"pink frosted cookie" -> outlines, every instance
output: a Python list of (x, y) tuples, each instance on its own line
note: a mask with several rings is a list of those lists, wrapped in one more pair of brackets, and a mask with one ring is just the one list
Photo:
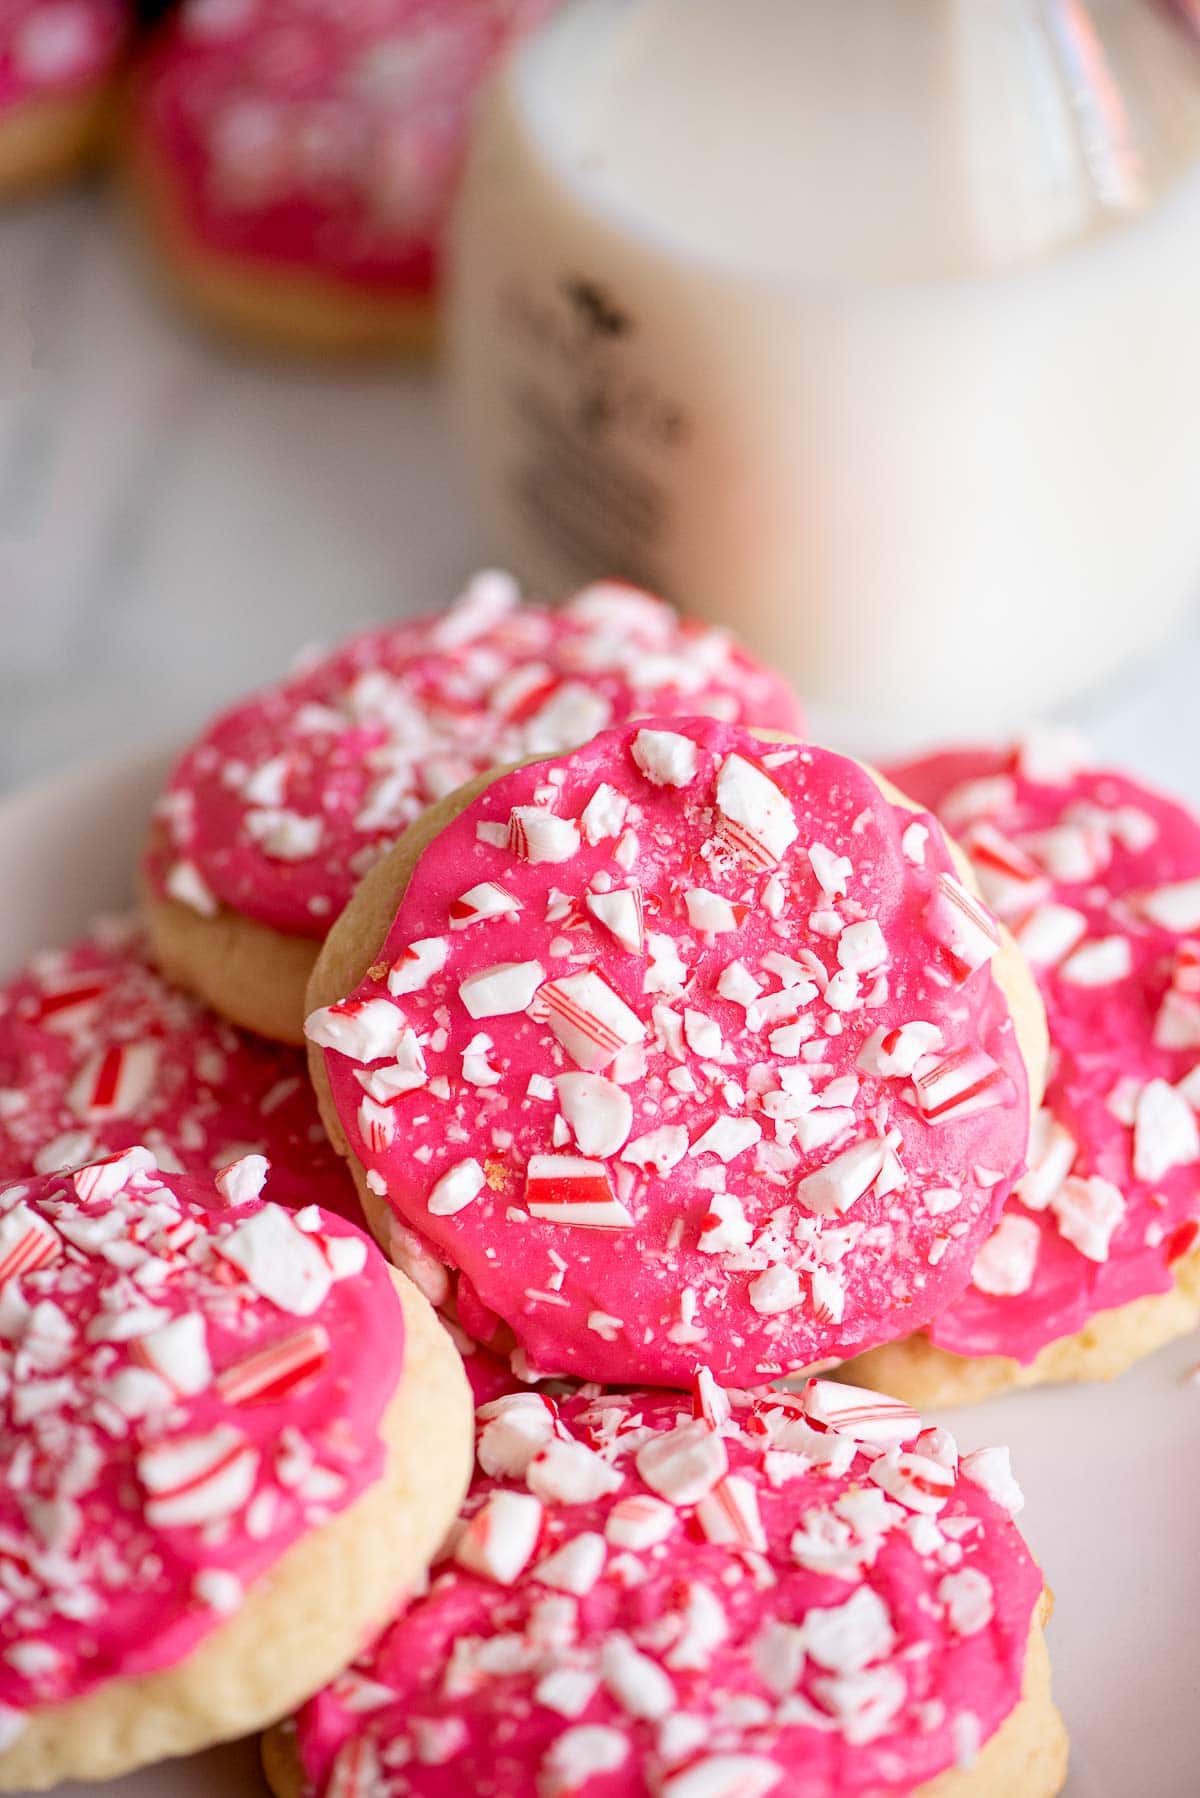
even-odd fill
[(485, 77), (517, 37), (550, 13), (554, 0), (184, 0), (150, 49), (135, 92), (128, 134), (130, 171), (160, 252), (187, 296), (212, 323), (277, 347), (313, 352), (423, 347), (430, 336), (441, 238), (457, 182), (475, 97)]
[(22, 191), (74, 172), (95, 150), (118, 67), (129, 35), (132, 0), (0, 0), (0, 194)]
[(1110, 1376), (1195, 1324), (1200, 1310), (1200, 1127), (1200, 824), (1180, 806), (1123, 774), (1084, 765), (1060, 744), (1032, 741), (1015, 749), (950, 752), (893, 771), (894, 778), (933, 808), (964, 845), (991, 906), (1010, 925), (1035, 972), (1046, 1006), (1053, 1054), (1045, 1103), (1034, 1124), (1030, 1167), (976, 1261), (972, 1285), (922, 1336), (869, 1358), (864, 1374), (930, 1403), (972, 1398), (1004, 1386)]
[(477, 1471), (458, 1526), (427, 1590), (350, 1669), (268, 1739), (265, 1762), (277, 1798), (457, 1798), (463, 1793), (545, 1798), (873, 1798), (900, 1793), (1047, 1798), (1062, 1787), (1067, 1740), (1050, 1695), (1042, 1578), (1011, 1517), (1022, 1501), (1003, 1448), (959, 1456), (953, 1439), (893, 1400), (816, 1380), (800, 1395), (728, 1395), (702, 1375), (694, 1406), (677, 1394), (584, 1392), (558, 1403), (532, 1393), (503, 1396), (477, 1410)]
[(0, 1193), (0, 1545), (0, 1790), (42, 1787), (64, 1777), (100, 1778), (260, 1726), (333, 1676), (423, 1570), (456, 1506), (465, 1482), (469, 1409), (461, 1366), (428, 1308), (356, 1229), (314, 1206), (295, 1214), (271, 1202), (267, 1163), (249, 1156), (212, 1181), (161, 1171), (149, 1151), (137, 1146), (101, 1163), (8, 1186)]
[(647, 713), (704, 713), (790, 731), (799, 728), (799, 705), (784, 684), (745, 655), (724, 632), (688, 623), (661, 601), (617, 583), (591, 586), (556, 610), (522, 604), (508, 576), (480, 574), (452, 609), (357, 637), (283, 682), (257, 693), (216, 720), (178, 764), (159, 809), (160, 825), (148, 861), (149, 909), (160, 960), (174, 976), (242, 1025), (291, 1041), (302, 1041), (304, 990), (320, 943), (366, 870), (425, 807), (492, 765), (574, 746), (610, 725)]
[(242, 1034), (164, 981), (148, 963), (139, 933), (123, 920), (97, 922), (91, 933), (66, 949), (42, 952), (0, 990), (0, 1178), (50, 1172), (142, 1143), (150, 1147), (164, 1169), (211, 1174), (247, 1153), (265, 1154), (273, 1164), (272, 1197), (296, 1207), (314, 1202), (354, 1217), (359, 1211), (352, 1185), (329, 1146), (316, 1109), (302, 1055)]
[(609, 1381), (686, 1385), (698, 1360), (728, 1382), (749, 1386), (892, 1338), (954, 1297), (1024, 1163), (1029, 1111), (1027, 1073), (1009, 1002), (1037, 1017), (1036, 994), (979, 901), (962, 886), (937, 824), (885, 795), (868, 772), (841, 756), (705, 719), (663, 720), (606, 731), (584, 748), (477, 781), (430, 812), (368, 879), (330, 938), (309, 991), (327, 1002), (307, 1020), (323, 1114), (354, 1167), (372, 1228), (439, 1302), (450, 1297), (445, 1266), (458, 1270), (457, 1313), (480, 1340), (517, 1341), (533, 1369)]

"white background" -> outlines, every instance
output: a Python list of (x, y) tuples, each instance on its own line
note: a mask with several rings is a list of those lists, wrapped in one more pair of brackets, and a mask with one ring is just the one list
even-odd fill
[[(176, 326), (147, 294), (101, 199), (77, 194), (0, 216), (0, 788), (85, 760), (183, 738), (219, 703), (278, 671), (302, 645), (331, 640), (362, 621), (441, 604), (489, 550), (470, 511), (436, 380), (429, 372), (303, 373), (221, 355)], [(998, 1402), (952, 1420), (965, 1444), (1009, 1438), (1030, 1497), (1027, 1529), (1060, 1599), (1052, 1635), (1057, 1687), (1076, 1742), (1071, 1798), (1188, 1798), (1200, 1788), (1200, 1389), (1183, 1378), (1200, 1354), (1195, 1341), (1179, 1344), (1113, 1390), (1057, 1391)], [(1107, 755), (1200, 799), (1200, 634), (1195, 630), (1154, 666), (1131, 669), (1121, 689), (1089, 697), (1074, 713)], [(48, 905), (59, 869), (30, 865), (73, 838), (72, 903), (120, 897), (125, 858), (141, 824), (128, 805), (105, 841), (103, 785), (78, 813), (50, 818), (39, 800), (37, 831), (9, 816), (0, 866), (0, 933), (23, 952), (27, 930), (75, 927)], [(250, 1749), (193, 1767), (146, 1774), (120, 1790), (158, 1797), (259, 1790)], [(97, 834), (84, 872), (84, 817)]]

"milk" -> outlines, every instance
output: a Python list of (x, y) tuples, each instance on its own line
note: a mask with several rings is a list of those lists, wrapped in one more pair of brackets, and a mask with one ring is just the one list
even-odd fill
[(1008, 726), (1106, 678), (1160, 641), (1200, 586), (1200, 48), (1149, 0), (580, 0), (525, 47), (491, 95), (479, 123), (456, 224), (449, 339), (464, 437), (500, 544), (532, 583), (552, 593), (602, 572), (656, 585), (699, 616), (729, 624), (810, 698), (818, 725), (868, 750)]

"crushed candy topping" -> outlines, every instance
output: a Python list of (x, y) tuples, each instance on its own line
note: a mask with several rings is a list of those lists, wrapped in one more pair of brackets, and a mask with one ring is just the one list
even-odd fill
[(311, 269), (369, 291), (425, 295), (437, 277), (440, 239), (457, 185), (474, 99), (491, 68), (520, 36), (548, 15), (559, 0), (384, 0), (347, 6), (343, 0), (184, 0), (151, 47), (135, 94), (137, 135), (145, 153), (170, 182), (189, 231), (211, 250), (269, 267)]
[[(683, 622), (664, 602), (615, 582), (588, 587), (555, 611), (523, 604), (508, 576), (478, 575), (451, 610), (358, 637), (281, 684), (261, 691), (217, 720), (181, 760), (158, 807), (161, 830), (148, 867), (157, 889), (204, 913), (222, 902), (279, 930), (322, 938), (368, 867), (427, 806), (489, 767), (572, 747), (604, 728), (647, 713), (702, 714), (789, 731), (799, 727), (798, 704), (783, 683), (750, 660), (723, 631)], [(584, 840), (610, 848), (620, 833), (620, 794), (597, 792), (574, 819), (537, 800), (501, 820), (513, 855), (496, 865), (571, 863)], [(496, 923), (517, 914), (511, 883), (479, 877), (462, 880), (440, 928), (488, 938)], [(595, 892), (592, 915), (619, 941), (640, 943), (642, 919), (628, 894)], [(427, 945), (427, 956), (399, 970), (394, 995), (438, 972)]]
[(1029, 1363), (1046, 1344), (1078, 1331), (1097, 1313), (1171, 1287), (1173, 1263), (1195, 1245), (1200, 1212), (1200, 825), (1182, 806), (1121, 773), (1089, 767), (1081, 750), (1047, 756), (1034, 744), (1009, 749), (948, 752), (888, 771), (892, 779), (957, 833), (991, 906), (1009, 926), (1033, 967), (1046, 1006), (1051, 1044), (1050, 1076), (1043, 1107), (1033, 1122), (1028, 1169), (975, 1262), (972, 1286), (929, 1329), (937, 1345), (962, 1355), (1007, 1355)]
[(111, 79), (129, 40), (130, 10), (123, 0), (5, 0), (0, 9), (0, 107), (25, 100), (78, 94)]
[(956, 1762), (962, 1735), (986, 1742), (1016, 1706), (1040, 1575), (1011, 1520), (1022, 1501), (1002, 1448), (959, 1458), (954, 1440), (883, 1396), (812, 1380), (802, 1393), (725, 1393), (701, 1370), (692, 1397), (582, 1390), (558, 1400), (530, 1390), (492, 1394), (477, 1409), (477, 1476), (428, 1588), (358, 1661), (298, 1713), (296, 1739), (308, 1798), (444, 1798), (469, 1790), (575, 1795), (621, 1790), (698, 1798), (775, 1793), (784, 1798), (845, 1798), (916, 1789)]
[(70, 947), (40, 952), (0, 989), (0, 1179), (56, 1171), (138, 1144), (148, 1145), (164, 1170), (210, 1175), (248, 1156), (266, 1157), (272, 1165), (272, 1198), (298, 1208), (314, 1201), (354, 1219), (358, 1208), (354, 1190), (321, 1125), (302, 1053), (244, 1034), (168, 984), (150, 965), (138, 930), (128, 919), (102, 919)]
[(15, 1716), (80, 1696), (107, 1681), (177, 1664), (208, 1634), (296, 1539), (351, 1503), (383, 1470), (379, 1421), (400, 1377), (404, 1322), (386, 1264), (360, 1232), (315, 1206), (294, 1213), (272, 1202), (269, 1170), (251, 1170), (264, 1198), (229, 1204), (211, 1180), (168, 1173), (143, 1146), (133, 1146), (101, 1162), (7, 1186), (0, 1193), (0, 1456), (6, 1472), (0, 1502), (0, 1706)]
[[(373, 1186), (432, 1256), (458, 1271), (458, 1318), (471, 1333), (493, 1342), (500, 1319), (538, 1370), (609, 1380), (685, 1384), (699, 1355), (721, 1380), (750, 1385), (888, 1338), (933, 1315), (960, 1287), (1024, 1161), (1028, 1127), (1027, 1081), (1005, 1000), (990, 970), (995, 924), (951, 876), (949, 854), (931, 819), (916, 863), (900, 847), (912, 815), (888, 802), (865, 770), (825, 750), (759, 739), (743, 726), (689, 719), (631, 724), (570, 753), (501, 776), (423, 852), (378, 957), (357, 992), (309, 1017), (308, 1036), (323, 1048), (337, 1110)], [(548, 861), (530, 856), (509, 820), (537, 812), (574, 832), (570, 854)], [(487, 894), (486, 914), (462, 928), (464, 894)], [(394, 989), (417, 944), (430, 972)]]

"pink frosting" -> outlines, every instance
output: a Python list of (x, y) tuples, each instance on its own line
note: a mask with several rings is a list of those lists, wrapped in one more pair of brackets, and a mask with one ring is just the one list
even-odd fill
[(662, 601), (615, 583), (586, 589), (557, 611), (521, 604), (507, 576), (480, 575), (452, 610), (360, 636), (279, 685), (263, 690), (218, 719), (177, 766), (160, 810), (167, 840), (151, 862), (157, 887), (203, 911), (220, 901), (281, 931), (322, 939), (369, 865), (427, 805), (488, 766), (573, 746), (609, 725), (652, 712), (703, 713), (793, 731), (801, 726), (797, 701), (783, 683), (753, 662), (722, 632), (685, 623)]
[(78, 95), (107, 81), (117, 66), (128, 37), (130, 8), (123, 0), (0, 0), (0, 107), (24, 101)]
[(105, 920), (68, 949), (44, 951), (0, 990), (0, 1178), (47, 1173), (142, 1143), (152, 1148), (162, 1168), (208, 1175), (249, 1152), (263, 1154), (273, 1163), (272, 1198), (297, 1207), (315, 1202), (355, 1219), (360, 1215), (353, 1186), (321, 1127), (303, 1053), (244, 1035), (168, 984), (149, 966), (141, 937), (127, 920)]
[(815, 1380), (803, 1395), (728, 1395), (701, 1378), (694, 1407), (676, 1395), (583, 1392), (559, 1403), (530, 1392), (502, 1398), (479, 1409), (478, 1469), (447, 1558), (434, 1570), (430, 1589), (340, 1678), (299, 1713), (298, 1745), (308, 1793), (335, 1798), (456, 1798), (466, 1792), (518, 1798), (760, 1798), (840, 1798), (910, 1792), (955, 1763), (966, 1764), (1016, 1706), (1040, 1574), (1010, 1517), (1022, 1502), (1002, 1448), (960, 1457), (947, 1431), (927, 1429), (904, 1404)]
[(1096, 1313), (1171, 1287), (1173, 1262), (1195, 1244), (1200, 1216), (1200, 1135), (1194, 1113), (1200, 1102), (1200, 825), (1181, 806), (1120, 773), (1088, 767), (1066, 745), (1032, 740), (1014, 749), (953, 751), (890, 771), (897, 784), (937, 811), (970, 854), (985, 893), (1027, 953), (1046, 1003), (1053, 1052), (1044, 1109), (1035, 1123), (1029, 1174), (1016, 1190), (962, 1297), (929, 1328), (934, 1342), (961, 1355), (1001, 1354), (1030, 1362), (1046, 1344), (1080, 1330)]
[(745, 728), (702, 719), (668, 720), (610, 730), (580, 749), (503, 776), (437, 837), (420, 859), (377, 960), (353, 996), (309, 1017), (308, 1035), (324, 1049), (336, 1109), (372, 1188), (431, 1253), (459, 1271), (458, 1310), (463, 1326), (486, 1341), (501, 1318), (537, 1370), (605, 1380), (686, 1385), (698, 1360), (728, 1382), (750, 1387), (828, 1356), (845, 1356), (926, 1322), (956, 1294), (1024, 1162), (1028, 1123), (1027, 1080), (1006, 1004), (989, 968), (997, 927), (956, 881), (938, 825), (890, 804), (863, 769), (825, 749), (765, 743)]
[(356, 1498), (383, 1470), (380, 1418), (400, 1379), (404, 1322), (386, 1264), (361, 1232), (313, 1206), (296, 1214), (258, 1197), (268, 1166), (256, 1157), (237, 1163), (216, 1183), (160, 1171), (147, 1150), (135, 1148), (107, 1161), (9, 1186), (0, 1195), (0, 1446), (5, 1478), (0, 1495), (0, 1734), (14, 1740), (26, 1712), (180, 1662), (231, 1613), (291, 1544)]
[(456, 187), (474, 98), (487, 73), (517, 36), (549, 14), (556, 0), (270, 0), (185, 0), (150, 51), (138, 91), (138, 127), (146, 152), (170, 180), (189, 232), (211, 251), (261, 266), (317, 272), (369, 290), (425, 295), (437, 277), (439, 241)]

